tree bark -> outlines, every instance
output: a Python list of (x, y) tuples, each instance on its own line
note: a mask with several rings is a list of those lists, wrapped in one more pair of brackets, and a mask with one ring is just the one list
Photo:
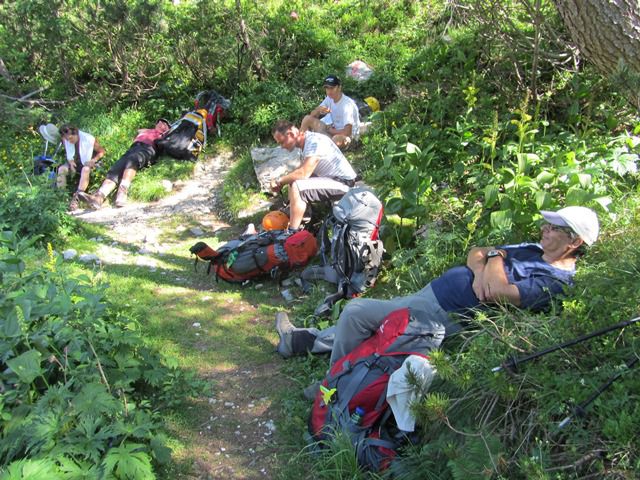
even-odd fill
[(625, 67), (635, 73), (640, 75), (640, 2), (636, 0), (553, 0), (565, 24), (582, 55), (602, 73), (608, 75), (618, 72), (621, 67)]

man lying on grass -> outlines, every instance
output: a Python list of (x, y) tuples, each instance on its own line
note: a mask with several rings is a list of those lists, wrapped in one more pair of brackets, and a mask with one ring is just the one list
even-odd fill
[(540, 242), (497, 247), (475, 247), (468, 253), (466, 266), (452, 267), (415, 294), (388, 300), (356, 299), (348, 303), (339, 317), (337, 325), (321, 331), (313, 328), (295, 328), (289, 321), (286, 313), (280, 311), (276, 316), (276, 326), (279, 336), (278, 353), (285, 358), (298, 354), (331, 352), (331, 366), (375, 332), (389, 313), (400, 308), (409, 307), (426, 311), (430, 319), (444, 325), (447, 337), (463, 328), (450, 314), (468, 314), (479, 307), (492, 304), (509, 304), (537, 311), (547, 308), (553, 296), (562, 293), (566, 285), (572, 285), (577, 258), (584, 252), (584, 245), (593, 245), (600, 231), (596, 213), (586, 207), (572, 206), (554, 212), (540, 211), (547, 223), (542, 226)]

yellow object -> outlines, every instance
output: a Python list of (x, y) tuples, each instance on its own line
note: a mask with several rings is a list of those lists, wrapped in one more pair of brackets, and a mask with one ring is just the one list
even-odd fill
[(331, 399), (336, 392), (336, 388), (329, 389), (321, 385), (320, 390), (322, 394), (322, 400), (324, 405), (328, 405), (330, 403)]
[(373, 97), (366, 97), (364, 100), (367, 105), (371, 108), (372, 112), (376, 112), (380, 110), (380, 105), (377, 99)]
[(289, 223), (289, 217), (284, 213), (280, 211), (271, 211), (264, 216), (262, 221), (262, 225), (264, 230), (283, 230), (287, 228)]

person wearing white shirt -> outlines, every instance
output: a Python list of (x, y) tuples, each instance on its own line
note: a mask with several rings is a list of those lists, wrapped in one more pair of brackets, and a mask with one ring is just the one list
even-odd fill
[(301, 124), (300, 131), (311, 131), (327, 135), (342, 149), (347, 148), (353, 140), (358, 138), (360, 122), (358, 108), (354, 100), (343, 94), (341, 80), (335, 75), (328, 75), (324, 81), (326, 96), (322, 103), (308, 115), (304, 117)]
[(85, 192), (89, 184), (90, 172), (95, 166), (98, 160), (104, 156), (105, 150), (94, 137), (90, 134), (70, 125), (63, 125), (60, 129), (61, 138), (65, 149), (67, 162), (58, 167), (57, 176), (57, 184), (58, 188), (66, 188), (67, 177), (70, 172), (74, 174), (79, 173), (80, 177), (76, 191), (71, 200), (69, 207), (71, 211), (79, 209), (79, 201), (78, 192)]

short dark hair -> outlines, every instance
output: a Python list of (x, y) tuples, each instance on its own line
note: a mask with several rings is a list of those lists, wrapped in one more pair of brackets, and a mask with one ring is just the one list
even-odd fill
[(275, 124), (272, 129), (272, 135), (279, 133), (283, 135), (288, 132), (291, 128), (295, 127), (295, 126), (292, 122), (285, 120), (278, 120)]
[(68, 134), (77, 135), (78, 133), (78, 128), (70, 124), (65, 124), (61, 126), (59, 131), (61, 136), (67, 135)]

